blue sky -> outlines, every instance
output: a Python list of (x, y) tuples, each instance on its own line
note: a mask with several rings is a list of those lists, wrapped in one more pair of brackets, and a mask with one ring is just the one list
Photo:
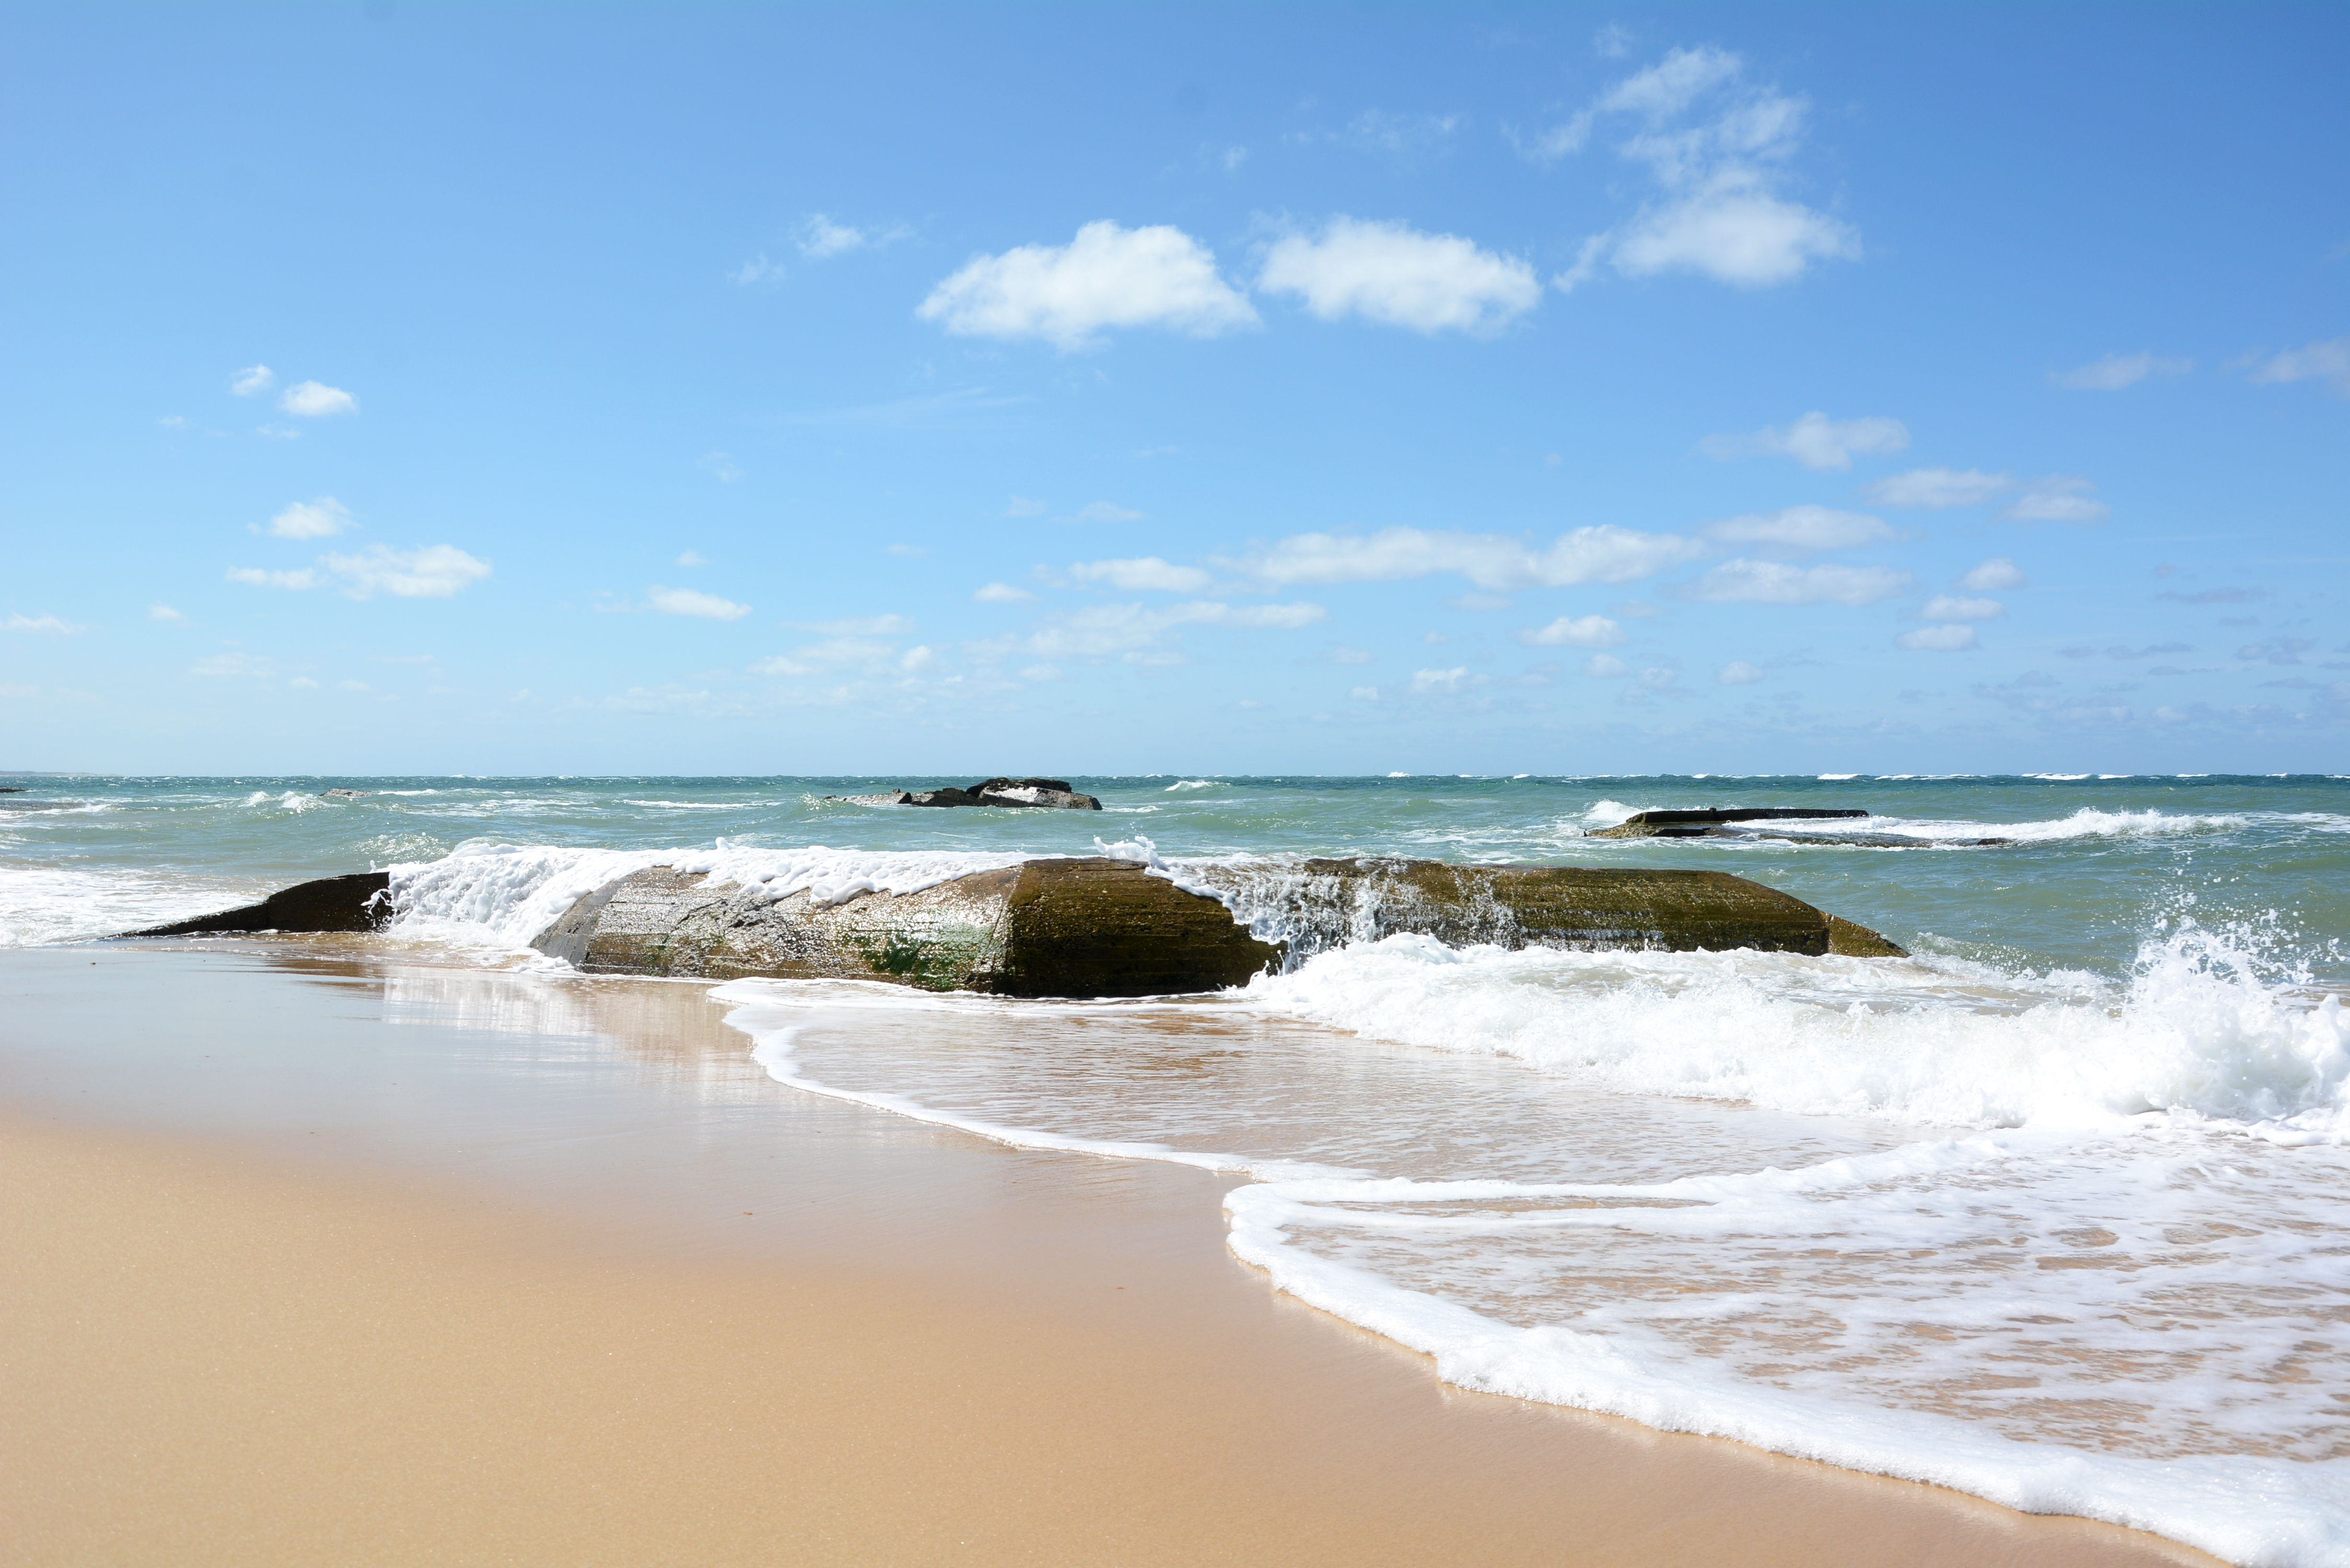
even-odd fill
[(2350, 12), (2342, 7), (467, 7), (370, 5), (0, 11), (5, 296), (0, 766), (120, 771), (500, 773), (2341, 771), (2349, 763)]

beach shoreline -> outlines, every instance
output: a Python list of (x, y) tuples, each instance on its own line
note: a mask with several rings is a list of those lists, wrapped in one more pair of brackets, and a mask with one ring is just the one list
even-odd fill
[[(12, 1562), (1404, 1562), (2197, 1563), (2213, 1560), (2147, 1535), (2081, 1520), (2024, 1516), (1960, 1494), (1441, 1385), (1426, 1359), (1280, 1294), (1223, 1248), (1218, 1177), (1170, 1166), (1018, 1150), (764, 1083), (700, 986), (569, 981), (598, 1002), (594, 1028), (385, 1028), (396, 983), (542, 994), (548, 982), (223, 948), (211, 950), (49, 950), (5, 955), (10, 1018), (0, 1049), (7, 1256), (5, 1466)], [(488, 1095), (504, 1128), (455, 1124), (438, 1093), (386, 1106), (387, 1075), (484, 1049), (536, 1041), (537, 1069), (440, 1085)], [(180, 997), (174, 1039), (138, 1032), (139, 1002)], [(208, 1098), (203, 1061), (244, 1032), (243, 1060)], [(253, 1113), (253, 1084), (278, 1080), (274, 1109)]]

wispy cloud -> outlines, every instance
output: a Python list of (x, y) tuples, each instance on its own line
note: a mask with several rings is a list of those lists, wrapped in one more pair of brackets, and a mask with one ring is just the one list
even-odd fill
[(2012, 559), (2003, 557), (1988, 558), (1958, 579), (1955, 586), (1968, 590), (1980, 592), (2020, 589), (2029, 586), (2029, 579)]
[(1066, 352), (1099, 348), (1110, 328), (1155, 327), (1204, 337), (1256, 325), (1259, 317), (1245, 298), (1219, 276), (1212, 252), (1170, 224), (1128, 229), (1106, 220), (1085, 224), (1067, 246), (1024, 245), (996, 255), (977, 257), (937, 286), (916, 314), (956, 335), (1043, 340)]
[(74, 635), (85, 630), (84, 627), (68, 622), (53, 615), (29, 616), (11, 612), (0, 625), (0, 629), (14, 633), (38, 635)]
[(355, 519), (345, 506), (332, 496), (321, 496), (309, 503), (294, 502), (273, 516), (265, 526), (252, 524), (254, 531), (288, 539), (308, 539), (333, 536), (355, 525)]
[(453, 546), (442, 544), (411, 551), (397, 551), (380, 544), (355, 554), (329, 554), (319, 558), (319, 567), (288, 570), (235, 567), (227, 570), (224, 580), (272, 589), (307, 591), (338, 582), (346, 597), (362, 600), (381, 593), (399, 597), (447, 597), (492, 575), (492, 566)]
[(2073, 389), (2114, 391), (2126, 389), (2153, 377), (2172, 378), (2188, 374), (2194, 367), (2192, 358), (2158, 357), (2148, 350), (2132, 354), (2112, 354), (2050, 377), (2054, 385)]
[(233, 395), (242, 397), (254, 396), (266, 391), (275, 385), (276, 374), (265, 365), (257, 364), (234, 373), (229, 385), (229, 389)]
[(1627, 223), (1588, 238), (1574, 266), (1553, 281), (1565, 291), (1588, 281), (1604, 261), (1627, 277), (1686, 270), (1741, 286), (1767, 286), (1799, 278), (1815, 261), (1860, 255), (1859, 236), (1850, 224), (1783, 196), (1787, 166), (1802, 144), (1808, 101), (1770, 87), (1747, 85), (1741, 57), (1712, 47), (1672, 50), (1659, 63), (1620, 81), (1574, 118), (1518, 145), (1535, 162), (1549, 164), (1581, 151), (1600, 123), (1630, 119), (1635, 129), (1617, 148), (1622, 157), (1648, 170), (1657, 192)]
[(755, 257), (726, 275), (729, 281), (740, 286), (781, 283), (787, 275), (787, 270), (782, 264), (773, 262), (763, 250)]
[(1938, 509), (1982, 504), (2016, 487), (2012, 476), (2007, 472), (1991, 473), (1976, 470), (1959, 471), (1948, 468), (1923, 468), (1895, 475), (1871, 484), (1864, 493), (1875, 504), (1902, 508)]
[(653, 585), (647, 589), (647, 598), (655, 610), (664, 614), (727, 621), (738, 619), (751, 613), (753, 607), (717, 596), (694, 590)]
[(791, 623), (796, 628), (827, 637), (860, 639), (902, 635), (913, 632), (918, 624), (913, 618), (895, 613), (886, 613), (878, 616)]
[(1911, 587), (1911, 574), (1882, 566), (1857, 567), (1825, 564), (1806, 568), (1772, 562), (1738, 559), (1722, 563), (1695, 581), (1674, 589), (1675, 597), (1710, 602), (1743, 602), (1793, 606), (1835, 603), (1858, 607), (1898, 596)]
[(2100, 523), (2110, 514), (2110, 505), (2094, 497), (2095, 485), (2085, 479), (2074, 476), (2052, 476), (2029, 482), (2022, 495), (2002, 510), (2001, 515), (2017, 521), (2054, 522), (2084, 524)]
[(1968, 597), (1940, 594), (1929, 599), (1916, 612), (1916, 619), (1952, 622), (1997, 618), (2005, 614), (2005, 606), (1999, 601), (1985, 597)]
[(1197, 567), (1172, 565), (1159, 556), (1106, 560), (1073, 565), (1066, 573), (1071, 581), (1085, 585), (1103, 585), (1127, 591), (1158, 591), (1197, 594), (1212, 581), (1211, 574)]
[(1399, 223), (1363, 221), (1340, 214), (1316, 234), (1291, 234), (1276, 241), (1267, 252), (1257, 286), (1268, 292), (1295, 295), (1313, 315), (1328, 321), (1350, 315), (1428, 334), (1449, 330), (1490, 335), (1537, 305), (1543, 290), (1531, 265), (1519, 258), (1485, 250), (1459, 235), (1422, 233)]
[(1508, 536), (1391, 527), (1366, 535), (1315, 533), (1288, 536), (1255, 555), (1213, 564), (1276, 585), (1393, 581), (1454, 574), (1491, 590), (1633, 581), (1703, 555), (1704, 545), (1684, 536), (1639, 533), (1610, 524), (1576, 529), (1541, 549)]
[(990, 582), (974, 592), (972, 597), (975, 601), (984, 603), (1007, 604), (1025, 603), (1033, 600), (1035, 597), (1032, 592), (1001, 582)]
[(1979, 645), (1976, 629), (1972, 625), (1951, 624), (1926, 627), (1900, 634), (1894, 640), (1898, 647), (1913, 650), (1953, 652), (1975, 649)]
[(1542, 628), (1521, 631), (1520, 640), (1534, 646), (1567, 646), (1595, 649), (1619, 646), (1627, 639), (1617, 622), (1607, 617), (1594, 614), (1578, 618), (1560, 617)]
[(914, 231), (904, 223), (858, 227), (837, 222), (825, 213), (812, 213), (803, 219), (795, 231), (795, 244), (803, 256), (812, 260), (821, 260), (867, 248), (880, 248), (911, 236)]
[(1728, 686), (1760, 682), (1765, 679), (1765, 672), (1755, 665), (1742, 660), (1734, 660), (1723, 666), (1716, 674), (1717, 684)]
[(150, 619), (161, 624), (184, 626), (192, 624), (189, 617), (169, 605), (159, 602), (151, 605), (148, 614)]
[(278, 406), (284, 411), (302, 417), (321, 417), (359, 412), (356, 399), (349, 392), (313, 380), (305, 380), (288, 388), (279, 400)]
[(1899, 420), (1872, 416), (1837, 421), (1816, 410), (1805, 414), (1787, 427), (1769, 427), (1742, 435), (1708, 435), (1699, 448), (1717, 461), (1762, 453), (1784, 454), (1814, 470), (1849, 470), (1854, 454), (1901, 452), (1909, 444), (1909, 432)]
[(2322, 379), (2335, 395), (2350, 396), (2350, 335), (2328, 340), (2314, 341), (2297, 349), (2285, 350), (2263, 358), (2257, 355), (2251, 357), (2254, 362), (2246, 379), (2254, 385), (2277, 385), (2310, 379)]
[(1122, 523), (1140, 520), (1143, 515), (1139, 511), (1125, 508), (1108, 501), (1097, 501), (1082, 507), (1071, 521), (1098, 523)]
[(1706, 538), (1721, 543), (1804, 553), (1856, 547), (1897, 539), (1897, 532), (1877, 517), (1807, 504), (1786, 508), (1773, 514), (1741, 515), (1707, 524), (1698, 531)]
[(260, 587), (295, 591), (307, 591), (319, 586), (323, 580), (319, 573), (311, 568), (279, 570), (247, 567), (232, 567), (225, 572), (224, 580)]

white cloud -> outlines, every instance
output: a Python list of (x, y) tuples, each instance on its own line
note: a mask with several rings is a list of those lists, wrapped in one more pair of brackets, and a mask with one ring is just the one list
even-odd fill
[(920, 558), (927, 556), (930, 552), (928, 547), (901, 543), (893, 543), (886, 546), (887, 553), (902, 557)]
[(899, 668), (908, 674), (918, 674), (937, 666), (940, 655), (928, 645), (918, 645), (908, 649), (899, 659)]
[(1865, 492), (1868, 499), (1879, 504), (1908, 508), (1941, 509), (1961, 505), (1980, 504), (2014, 487), (2015, 482), (2008, 472), (1988, 473), (1977, 470), (1959, 471), (1947, 468), (1929, 468), (1911, 471), (1877, 482)]
[(2019, 589), (2029, 586), (2029, 579), (2012, 559), (2003, 557), (1988, 558), (1956, 580), (1956, 587), (1977, 592)]
[(816, 261), (868, 247), (881, 248), (910, 236), (915, 231), (901, 223), (881, 228), (860, 228), (837, 223), (822, 212), (808, 214), (795, 230), (795, 243), (802, 255)]
[(972, 597), (977, 602), (1008, 604), (1027, 602), (1035, 597), (1030, 592), (1001, 582), (990, 582), (975, 591)]
[(698, 460), (698, 463), (723, 483), (732, 483), (743, 478), (744, 472), (731, 458), (730, 454), (723, 451), (712, 451)]
[(273, 516), (265, 531), (273, 536), (293, 539), (307, 539), (333, 536), (354, 525), (352, 514), (333, 496), (322, 496), (310, 503), (293, 503)]
[(802, 254), (812, 259), (821, 259), (860, 248), (868, 242), (868, 235), (858, 228), (835, 223), (825, 213), (809, 213), (798, 227), (796, 244)]
[(270, 424), (257, 426), (255, 433), (267, 440), (277, 441), (294, 441), (301, 439), (302, 431), (296, 427)]
[(1900, 635), (1895, 639), (1897, 646), (1908, 649), (1934, 651), (1959, 651), (1973, 649), (1979, 646), (1976, 630), (1972, 625), (1951, 624), (1921, 628)]
[(1861, 254), (1856, 232), (1835, 219), (1769, 193), (1763, 175), (1750, 169), (1721, 171), (1692, 192), (1638, 217), (1613, 246), (1613, 261), (1619, 272), (1635, 278), (1669, 271), (1697, 272), (1738, 286), (1761, 287), (1794, 280), (1816, 259), (1855, 259)]
[(751, 613), (752, 607), (712, 595), (690, 589), (673, 588), (654, 585), (647, 589), (647, 597), (656, 610), (667, 614), (731, 621)]
[(449, 597), (473, 582), (492, 576), (493, 566), (452, 546), (442, 544), (403, 553), (378, 544), (357, 555), (330, 554), (321, 558), (324, 565), (344, 581), (344, 594), (353, 598), (366, 598), (380, 591), (401, 597)]
[(1859, 236), (1850, 225), (1780, 194), (1785, 167), (1801, 145), (1808, 101), (1766, 87), (1742, 87), (1741, 57), (1718, 48), (1673, 49), (1660, 63), (1621, 81), (1575, 117), (1520, 148), (1537, 161), (1548, 162), (1581, 150), (1602, 116), (1631, 116), (1642, 123), (1617, 149), (1620, 155), (1648, 169), (1659, 192), (1627, 224), (1587, 239), (1575, 265), (1553, 282), (1568, 292), (1595, 275), (1603, 258), (1627, 277), (1688, 270), (1742, 286), (1764, 286), (1797, 278), (1816, 260), (1858, 256)]
[(1627, 639), (1617, 621), (1596, 614), (1576, 618), (1561, 616), (1544, 627), (1520, 634), (1522, 641), (1537, 646), (1568, 646), (1596, 649), (1618, 646)]
[(1058, 668), (1049, 663), (1037, 663), (1022, 668), (1018, 672), (1022, 679), (1033, 681), (1042, 681), (1060, 679), (1062, 672)]
[(675, 565), (684, 567), (696, 567), (710, 565), (710, 561), (696, 551), (689, 549), (676, 558)]
[(1877, 517), (1807, 504), (1786, 508), (1773, 514), (1741, 515), (1706, 525), (1699, 531), (1710, 539), (1728, 544), (1775, 546), (1785, 550), (1814, 551), (1856, 547), (1897, 538), (1896, 531)]
[(1722, 685), (1737, 685), (1759, 682), (1764, 679), (1764, 672), (1753, 664), (1741, 660), (1734, 660), (1722, 667), (1716, 676), (1717, 683)]
[(185, 625), (192, 624), (189, 617), (169, 605), (158, 602), (151, 605), (148, 613), (150, 619), (160, 623), (174, 625)]
[(232, 567), (225, 574), (225, 580), (268, 588), (300, 591), (312, 589), (321, 585), (322, 578), (314, 569), (277, 570)]
[(833, 638), (875, 638), (906, 634), (914, 631), (918, 623), (910, 618), (892, 612), (874, 617), (850, 618), (809, 623), (792, 623), (799, 628)]
[(1008, 503), (1003, 514), (1005, 517), (1022, 517), (1041, 515), (1047, 510), (1043, 503), (1015, 495), (1009, 496)]
[[(1440, 145), (1467, 122), (1464, 115), (1434, 113), (1396, 114), (1369, 109), (1356, 116), (1342, 133), (1321, 133), (1328, 140), (1363, 151), (1402, 154), (1417, 152)], [(1315, 134), (1309, 133), (1299, 140), (1319, 140)]]
[(1378, 700), (1381, 690), (1376, 686), (1357, 686), (1350, 689), (1349, 699), (1353, 701), (1375, 701)]
[(2193, 369), (2192, 358), (2158, 358), (2148, 350), (2131, 355), (2109, 354), (2098, 359), (2050, 377), (2055, 385), (2073, 389), (2121, 390), (2156, 375), (2176, 377)]
[(779, 263), (771, 262), (764, 252), (760, 252), (757, 256), (726, 275), (730, 281), (739, 286), (747, 286), (764, 283), (779, 283), (787, 276), (786, 269)]
[(1917, 613), (1918, 618), (1937, 621), (1961, 621), (1992, 619), (2005, 615), (2004, 606), (1999, 601), (1988, 598), (1970, 598), (1942, 595), (1930, 598)]
[(1369, 650), (1341, 646), (1333, 649), (1330, 658), (1334, 664), (1351, 666), (1365, 664), (1373, 661), (1374, 656)]
[(312, 380), (306, 380), (288, 388), (280, 399), (278, 406), (285, 411), (302, 417), (318, 417), (358, 412), (358, 406), (353, 396), (346, 391)]
[(1140, 520), (1143, 515), (1140, 512), (1121, 507), (1108, 501), (1097, 501), (1080, 509), (1074, 520), (1081, 522), (1118, 523)]
[(2109, 515), (2110, 506), (2088, 493), (2095, 487), (2084, 478), (2054, 476), (2032, 482), (2022, 495), (2002, 511), (2002, 515), (2013, 520), (2088, 524), (2101, 522)]
[(1252, 629), (1298, 629), (1325, 621), (1327, 613), (1321, 606), (1306, 603), (1236, 606), (1216, 601), (1193, 601), (1154, 609), (1135, 604), (1088, 607), (1061, 618), (1016, 642), (1025, 652), (1047, 659), (1067, 657), (1097, 658), (1119, 656), (1153, 646), (1175, 632), (1196, 626)]
[(71, 635), (84, 630), (83, 627), (67, 622), (53, 615), (32, 617), (12, 612), (0, 628), (7, 631), (30, 634)]
[(1466, 688), (1485, 683), (1489, 678), (1481, 673), (1472, 674), (1466, 667), (1457, 667), (1448, 670), (1422, 670), (1415, 672), (1409, 681), (1409, 691), (1414, 694), (1448, 694), (1459, 692)]
[(1677, 590), (1678, 596), (1704, 601), (1803, 605), (1834, 602), (1857, 607), (1895, 597), (1909, 587), (1911, 574), (1881, 566), (1856, 567), (1832, 564), (1803, 568), (1776, 563), (1738, 559), (1721, 564), (1694, 583)]
[(1791, 456), (1812, 470), (1849, 470), (1854, 453), (1892, 452), (1907, 449), (1910, 435), (1902, 421), (1879, 416), (1835, 421), (1817, 410), (1806, 413), (1787, 428), (1769, 427), (1744, 436), (1709, 435), (1700, 448), (1717, 460), (1760, 453), (1779, 453)]
[(1154, 556), (1136, 559), (1108, 560), (1074, 565), (1067, 571), (1070, 578), (1082, 584), (1105, 584), (1127, 591), (1157, 591), (1197, 593), (1212, 580), (1210, 573), (1196, 567), (1174, 566)]
[(1274, 584), (1395, 581), (1452, 573), (1491, 590), (1631, 581), (1692, 559), (1704, 552), (1701, 544), (1679, 535), (1645, 534), (1607, 524), (1576, 529), (1540, 551), (1509, 536), (1391, 527), (1368, 535), (1307, 534), (1286, 537), (1259, 555), (1224, 565)]
[(1212, 253), (1172, 225), (1125, 229), (1107, 220), (1085, 224), (1068, 246), (1028, 245), (973, 260), (936, 286), (916, 313), (957, 335), (1044, 339), (1066, 352), (1096, 348), (1105, 328), (1157, 326), (1205, 337), (1258, 323), (1249, 302), (1218, 275)]
[(311, 677), (296, 677), (287, 683), (291, 688), (304, 690), (318, 690), (321, 682)]
[(1596, 654), (1585, 662), (1582, 671), (1586, 676), (1605, 679), (1619, 678), (1629, 673), (1629, 667), (1622, 660), (1607, 654)]
[(2308, 379), (2323, 379), (2336, 395), (2350, 396), (2350, 336), (2326, 340), (2314, 341), (2298, 349), (2281, 351), (2252, 369), (2247, 379), (2254, 385), (2285, 384)]
[(265, 365), (257, 364), (234, 373), (229, 386), (231, 394), (241, 397), (256, 395), (269, 389), (276, 382), (275, 373)]
[(1496, 330), (1539, 303), (1543, 288), (1531, 265), (1522, 259), (1484, 250), (1460, 235), (1424, 234), (1399, 223), (1363, 221), (1342, 215), (1332, 219), (1319, 235), (1289, 234), (1271, 246), (1258, 280), (1259, 288), (1299, 296), (1313, 315), (1330, 321), (1350, 314), (1429, 334), (1449, 329), (1482, 333)]

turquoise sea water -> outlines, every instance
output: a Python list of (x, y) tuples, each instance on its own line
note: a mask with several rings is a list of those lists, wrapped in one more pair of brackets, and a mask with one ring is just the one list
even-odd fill
[[(233, 904), (309, 876), (390, 867), (402, 915), (383, 947), (546, 1003), (510, 1011), (553, 1017), (574, 977), (521, 945), (580, 890), (665, 858), (836, 888), (918, 885), (1008, 857), (1112, 853), (1169, 868), (1246, 859), (1277, 892), (1285, 858), (1341, 854), (1732, 870), (1888, 934), (1910, 960), (1457, 949), (1409, 935), (1329, 949), (1232, 993), (1129, 1002), (1018, 1002), (832, 982), (737, 981), (719, 992), (779, 1094), (826, 1094), (1076, 1158), (1157, 1158), (1248, 1174), (1229, 1199), (1232, 1251), (1299, 1297), (1430, 1354), (1446, 1379), (1960, 1488), (2017, 1507), (2082, 1513), (2157, 1531), (2246, 1564), (2350, 1563), (2350, 777), (2062, 777), (1075, 778), (1102, 813), (873, 807), (824, 798), (968, 778), (0, 778), (26, 793), (0, 795), (0, 945), (75, 941)], [(1639, 809), (1711, 805), (1868, 810), (1867, 820), (1774, 824), (1724, 840), (1610, 840), (1588, 836)]]
[[(836, 848), (1078, 854), (1141, 835), (1165, 857), (1374, 854), (1484, 861), (1724, 868), (1773, 884), (1909, 944), (2118, 974), (2145, 939), (2178, 916), (2260, 928), (2261, 940), (2333, 984), (2350, 979), (2350, 777), (1418, 777), (1397, 778), (1084, 778), (1071, 781), (1105, 802), (1103, 814), (862, 808), (823, 797), (971, 781), (941, 778), (5, 778), (28, 793), (0, 796), (0, 940), (20, 943), (94, 935), (203, 909), (308, 877), (441, 857), (462, 846), (489, 843), (619, 848), (828, 846)], [(1818, 824), (1821, 834), (1863, 827), (1916, 850), (1754, 839), (1621, 842), (1584, 836), (1638, 808), (1717, 805), (1870, 810), (1866, 825)], [(2016, 840), (1995, 849), (1946, 846), (1986, 836)], [(325, 797), (330, 787), (367, 791), (358, 801)]]

